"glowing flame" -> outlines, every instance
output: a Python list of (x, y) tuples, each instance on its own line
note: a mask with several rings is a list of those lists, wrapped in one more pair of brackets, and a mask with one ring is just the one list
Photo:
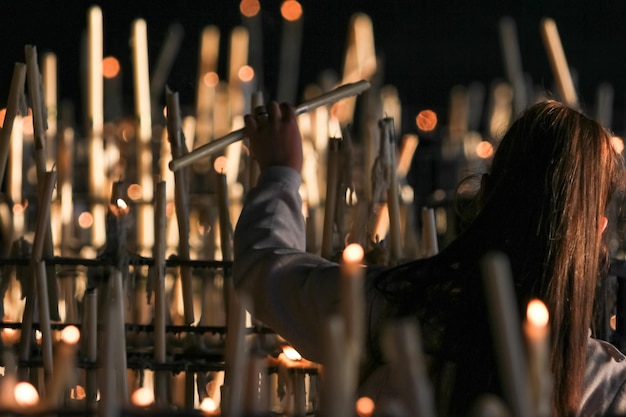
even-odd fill
[(141, 199), (142, 195), (142, 187), (138, 184), (131, 184), (128, 188), (127, 192), (128, 196), (130, 199), (135, 201)]
[(70, 325), (71, 326), (67, 326), (62, 330), (61, 335), (61, 340), (62, 340), (66, 343), (71, 344), (75, 344), (79, 341), (80, 337), (80, 332), (78, 328), (76, 326)]
[(363, 261), (364, 255), (364, 251), (362, 246), (356, 243), (352, 243), (345, 248), (343, 252), (343, 261), (347, 263), (359, 263), (359, 264)]
[(227, 159), (225, 156), (221, 156), (217, 158), (216, 158), (214, 162), (214, 167), (215, 171), (221, 174), (224, 174), (224, 171), (227, 165)]
[(93, 224), (94, 223), (93, 216), (88, 212), (82, 212), (78, 217), (78, 224), (80, 228), (86, 229), (90, 228)]
[(103, 59), (102, 64), (102, 73), (104, 78), (110, 79), (115, 77), (119, 74), (120, 70), (120, 63), (114, 56), (110, 56)]
[(71, 398), (75, 400), (81, 400), (85, 398), (86, 398), (86, 392), (84, 388), (80, 385), (76, 385), (75, 387), (71, 388), (70, 393), (70, 398)]
[(39, 395), (37, 391), (34, 386), (27, 382), (20, 382), (15, 385), (14, 392), (14, 396), (15, 400), (19, 406), (32, 406), (36, 405), (39, 401)]
[(491, 143), (487, 141), (480, 141), (476, 147), (476, 155), (481, 158), (484, 159), (491, 158), (489, 157), (493, 156), (494, 151), (493, 147)]
[(257, 15), (261, 9), (260, 4), (258, 0), (242, 0), (239, 7), (241, 14), (247, 17), (253, 17)]
[(154, 394), (152, 390), (148, 388), (144, 387), (140, 387), (132, 393), (131, 400), (134, 405), (141, 407), (146, 407), (150, 405), (154, 402)]
[(435, 112), (429, 109), (420, 111), (416, 117), (416, 124), (419, 129), (423, 131), (432, 131), (436, 127), (437, 123), (437, 116)]
[(284, 348), (283, 346), (283, 352), (285, 356), (289, 359), (294, 361), (298, 361), (302, 359), (302, 357), (293, 347), (289, 346), (285, 346)]
[(1, 110), (0, 108), (0, 127), (3, 127), (4, 125), (4, 120), (6, 116), (6, 108), (2, 108)]
[(116, 200), (117, 206), (118, 208), (122, 210), (126, 210), (128, 207), (127, 203), (123, 199), (119, 198)]
[(200, 410), (201, 410), (206, 413), (215, 413), (218, 409), (218, 405), (216, 401), (209, 397), (205, 397), (200, 404)]
[(238, 71), (238, 75), (239, 79), (243, 82), (250, 82), (254, 77), (254, 70), (251, 66), (247, 65), (243, 65)]
[(206, 73), (203, 77), (203, 81), (206, 87), (215, 87), (218, 85), (219, 81), (219, 77), (217, 73), (212, 71)]
[(527, 318), (528, 322), (537, 327), (544, 327), (548, 324), (549, 318), (549, 313), (547, 308), (542, 301), (537, 299), (532, 299), (529, 303), (527, 307)]
[(285, 0), (281, 6), (281, 14), (283, 18), (289, 21), (297, 21), (301, 17), (303, 12), (302, 7), (298, 1), (294, 0)]
[(368, 397), (360, 397), (356, 402), (355, 406), (356, 412), (359, 417), (368, 417), (372, 415), (374, 411), (375, 407), (374, 401)]

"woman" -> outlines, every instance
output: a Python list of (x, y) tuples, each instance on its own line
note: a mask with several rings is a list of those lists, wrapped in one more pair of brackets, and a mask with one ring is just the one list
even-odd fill
[[(384, 368), (378, 338), (381, 325), (391, 318), (410, 316), (419, 318), (426, 352), (432, 360), (430, 370), (441, 400), (447, 391), (446, 415), (464, 415), (480, 394), (500, 391), (479, 270), (480, 259), (493, 249), (507, 254), (510, 260), (520, 312), (533, 296), (543, 299), (551, 313), (552, 369), (554, 380), (553, 410), (555, 415), (601, 415), (626, 413), (626, 365), (621, 354), (609, 345), (589, 338), (595, 286), (607, 261), (603, 233), (606, 223), (605, 211), (624, 174), (622, 160), (611, 147), (610, 136), (597, 122), (553, 100), (533, 105), (511, 127), (498, 146), (490, 172), (482, 177), (475, 218), (460, 236), (436, 256), (383, 271), (370, 268), (367, 275), (368, 325), (368, 366), (363, 375), (363, 392), (378, 399), (385, 397)], [(298, 189), (302, 162), (301, 140), (292, 108), (270, 102), (267, 121), (246, 116), (246, 131), (251, 141), (251, 150), (263, 170), (256, 189), (250, 192), (236, 229), (234, 276), (239, 289), (253, 295), (255, 314), (312, 360), (320, 360), (324, 317), (336, 310), (338, 265), (304, 252), (305, 236)]]

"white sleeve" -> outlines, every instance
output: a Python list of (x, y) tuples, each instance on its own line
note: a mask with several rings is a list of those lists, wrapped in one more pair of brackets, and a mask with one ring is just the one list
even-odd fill
[(337, 311), (339, 299), (339, 268), (337, 264), (305, 251), (305, 224), (301, 209), (302, 203), (298, 191), (301, 181), (299, 173), (288, 167), (268, 167), (261, 173), (257, 186), (249, 192), (235, 230), (233, 276), (236, 290), (247, 293), (252, 300), (254, 316), (285, 338), (308, 360), (322, 361), (324, 324), (328, 315)]

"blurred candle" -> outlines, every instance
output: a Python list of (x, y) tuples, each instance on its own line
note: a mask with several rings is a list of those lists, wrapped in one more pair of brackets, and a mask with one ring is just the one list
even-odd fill
[(578, 98), (574, 84), (565, 55), (557, 27), (555, 21), (550, 18), (544, 18), (541, 22), (541, 33), (544, 44), (561, 98), (568, 106), (578, 107)]
[(134, 83), (135, 105), (135, 111), (138, 122), (137, 139), (137, 172), (139, 184), (142, 190), (141, 201), (137, 213), (137, 244), (140, 255), (146, 255), (154, 243), (153, 222), (153, 209), (150, 203), (153, 197), (152, 146), (151, 148), (152, 130), (149, 72), (148, 55), (147, 27), (144, 19), (135, 19), (132, 24), (133, 77)]
[(64, 396), (75, 383), (77, 368), (77, 345), (80, 338), (80, 332), (77, 327), (72, 325), (64, 328), (61, 333), (61, 341), (55, 346), (54, 369), (53, 374), (46, 387), (46, 398), (52, 403), (54, 407), (60, 407), (63, 403)]
[(17, 404), (21, 407), (32, 407), (36, 406), (39, 402), (39, 395), (37, 391), (33, 385), (27, 382), (20, 382), (15, 385), (14, 390), (14, 397)]
[[(194, 148), (208, 143), (213, 136), (213, 113), (215, 102), (215, 89), (219, 80), (217, 73), (217, 69), (219, 50), (220, 31), (216, 25), (211, 25), (206, 27), (202, 30), (197, 84), (196, 101), (196, 124)], [(196, 167), (210, 165), (206, 160), (197, 162)]]
[(277, 99), (280, 102), (286, 102), (294, 104), (297, 97), (297, 89), (299, 77), (299, 69), (302, 39), (303, 15), (302, 5), (296, 0), (284, 0), (281, 6), (281, 14), (283, 18), (283, 24), (280, 50)]
[(552, 382), (551, 367), (549, 357), (549, 313), (547, 308), (543, 302), (537, 299), (532, 299), (527, 306), (527, 316), (523, 327), (527, 345), (528, 353), (528, 360), (530, 372), (530, 386), (534, 410), (534, 415), (540, 417), (547, 417), (551, 415), (551, 404)]

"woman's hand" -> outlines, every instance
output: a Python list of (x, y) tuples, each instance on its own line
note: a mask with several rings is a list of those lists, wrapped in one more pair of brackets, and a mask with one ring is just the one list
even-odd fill
[(301, 173), (303, 160), (301, 135), (298, 126), (294, 108), (285, 103), (279, 104), (273, 100), (265, 106), (266, 112), (263, 107), (255, 108), (255, 115), (245, 115), (245, 132), (250, 140), (251, 154), (258, 162), (261, 170), (269, 166), (288, 166)]

